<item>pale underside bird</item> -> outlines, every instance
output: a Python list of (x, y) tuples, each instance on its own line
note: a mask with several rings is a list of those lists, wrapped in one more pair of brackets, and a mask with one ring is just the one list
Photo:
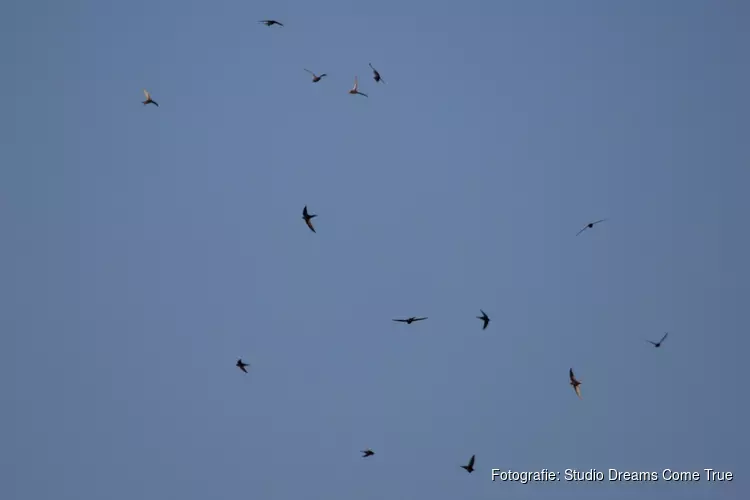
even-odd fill
[(359, 91), (358, 88), (358, 79), (355, 75), (354, 86), (348, 93), (354, 95), (358, 94), (363, 96), (368, 97), (368, 95)]
[(142, 89), (145, 96), (146, 100), (142, 102), (145, 105), (151, 103), (158, 107), (159, 106), (157, 102), (152, 99), (150, 94), (146, 89)]

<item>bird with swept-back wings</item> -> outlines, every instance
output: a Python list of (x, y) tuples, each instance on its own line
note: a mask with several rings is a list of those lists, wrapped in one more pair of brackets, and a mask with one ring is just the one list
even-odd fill
[(249, 364), (243, 362), (241, 358), (237, 360), (236, 365), (239, 369), (241, 369), (244, 373), (248, 373), (246, 369), (249, 365)]
[(374, 451), (370, 449), (360, 451), (363, 453), (362, 459), (373, 455), (376, 453)]
[(482, 313), (482, 316), (477, 316), (477, 319), (479, 319), (483, 321), (483, 330), (486, 329), (490, 321), (490, 319), (486, 313), (482, 310), (480, 308), (480, 312)]
[(570, 368), (569, 374), (570, 380), (570, 384), (574, 389), (579, 398), (582, 399), (582, 397), (580, 389), (581, 381), (577, 380), (575, 376), (572, 368)]
[(350, 90), (347, 92), (350, 94), (356, 95), (357, 94), (367, 97), (368, 97), (368, 95), (359, 91), (358, 88), (358, 80), (357, 76), (355, 76), (354, 83), (354, 87)]
[(309, 214), (308, 211), (306, 204), (303, 209), (302, 217), (307, 225), (310, 229), (312, 232), (316, 233), (316, 231), (312, 224), (311, 219), (318, 216), (315, 214)]
[(586, 230), (592, 228), (597, 224), (607, 220), (608, 219), (603, 219), (593, 222), (590, 223), (583, 227), (576, 235), (577, 236), (579, 235)]
[(145, 96), (146, 100), (142, 102), (144, 106), (151, 103), (158, 107), (159, 107), (159, 104), (155, 101), (152, 98), (149, 92), (145, 89), (143, 89), (143, 92)]
[(371, 63), (368, 63), (373, 72), (373, 78), (376, 82), (380, 82), (385, 83), (385, 82), (382, 78), (379, 72), (373, 67)]
[(659, 348), (664, 340), (667, 338), (668, 334), (668, 332), (665, 332), (664, 336), (658, 342), (654, 342), (649, 340), (646, 341), (654, 345), (655, 348)]
[(309, 70), (303, 68), (304, 70), (312, 75), (312, 82), (315, 83), (319, 82), (323, 77), (327, 76), (327, 74), (316, 75), (316, 74)]
[(284, 26), (282, 23), (275, 20), (262, 20), (257, 22), (264, 24), (269, 27), (273, 26), (274, 25), (278, 25), (282, 27)]
[(409, 317), (411, 318), (403, 319), (393, 319), (394, 322), (402, 322), (408, 324), (412, 324), (413, 322), (420, 321), (428, 319), (427, 317)]
[(472, 455), (472, 456), (468, 464), (469, 465), (463, 465), (459, 467), (466, 469), (465, 470), (470, 473), (474, 472), (475, 455)]

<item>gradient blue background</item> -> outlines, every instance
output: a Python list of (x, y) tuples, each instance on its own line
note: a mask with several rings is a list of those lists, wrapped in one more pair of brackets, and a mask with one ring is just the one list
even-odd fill
[[(0, 6), (3, 111), (0, 120), (0, 378), (4, 396), (0, 418), (0, 497), (10, 500), (253, 499), (669, 499), (747, 498), (747, 379), (749, 278), (749, 2), (739, 1), (378, 1), (11, 1)], [(522, 470), (612, 468), (631, 471), (723, 469), (736, 474), (732, 484), (555, 483), (526, 485), (490, 482), (490, 468)], [(303, 205), (319, 215), (313, 235), (300, 219)], [(570, 366), (583, 382), (581, 402), (567, 383)], [(356, 74), (369, 98), (346, 95)], [(426, 315), (430, 320), (406, 327), (391, 318)], [(604, 217), (610, 220), (575, 238), (584, 223)], [(469, 475), (459, 468), (475, 452), (477, 473)], [(475, 318), (482, 307), (493, 320), (486, 332)], [(143, 88), (149, 89), (160, 107), (141, 105)], [(387, 85), (373, 83), (368, 61), (381, 71)], [(304, 68), (331, 76), (314, 86)], [(252, 364), (247, 376), (233, 365), (239, 356)], [(648, 345), (666, 331), (672, 332), (660, 350)], [(286, 27), (266, 28), (258, 19), (279, 19)], [(378, 454), (364, 461), (358, 451), (368, 446)]]

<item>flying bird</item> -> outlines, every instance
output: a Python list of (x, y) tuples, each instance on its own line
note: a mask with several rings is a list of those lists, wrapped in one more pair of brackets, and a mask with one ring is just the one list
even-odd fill
[(468, 464), (469, 465), (462, 465), (461, 468), (464, 468), (467, 472), (471, 473), (474, 471), (475, 455), (472, 455), (472, 456)]
[(347, 92), (350, 94), (357, 94), (362, 95), (366, 97), (368, 97), (368, 95), (358, 91), (358, 79), (355, 75), (354, 86), (352, 89)]
[(362, 458), (365, 458), (371, 456), (375, 454), (375, 452), (370, 449), (365, 449), (367, 450), (363, 450), (360, 452), (364, 454), (363, 455)]
[(316, 232), (311, 221), (312, 217), (313, 218), (318, 216), (315, 214), (310, 214), (309, 215), (308, 210), (306, 205), (303, 210), (302, 217), (305, 221), (305, 222), (312, 232)]
[(480, 309), (480, 311), (482, 314), (482, 316), (477, 316), (477, 319), (483, 320), (483, 330), (486, 329), (490, 321), (490, 319), (484, 311)]
[(592, 222), (588, 224), (577, 233), (576, 236), (580, 235), (582, 232), (588, 229), (593, 228), (593, 226), (597, 224), (606, 220), (608, 219), (602, 219), (595, 222)]
[(393, 319), (393, 321), (397, 322), (401, 322), (405, 323), (410, 324), (417, 321), (420, 321), (428, 319), (427, 317), (411, 317), (407, 319)]
[(385, 83), (385, 82), (382, 78), (379, 72), (373, 67), (371, 63), (368, 63), (373, 72), (373, 78), (376, 82), (380, 82)]
[(284, 26), (283, 24), (275, 20), (262, 20), (257, 22), (264, 24), (269, 27), (274, 25), (274, 24), (278, 25), (282, 27)]
[(328, 75), (326, 74), (317, 75), (311, 71), (307, 69), (305, 69), (303, 70), (309, 73), (313, 76), (312, 81), (314, 83), (318, 82), (319, 81), (324, 77)]
[(248, 364), (243, 362), (241, 358), (237, 360), (236, 365), (239, 368), (244, 372), (247, 373), (246, 367), (250, 365)]
[(573, 386), (574, 389), (579, 398), (582, 399), (580, 388), (581, 382), (577, 380), (572, 369), (572, 367), (569, 372), (570, 381), (570, 385)]
[(668, 332), (667, 331), (663, 337), (662, 337), (660, 341), (656, 342), (655, 342), (648, 340), (646, 341), (654, 345), (655, 348), (659, 348), (664, 340), (667, 338), (668, 334)]
[(145, 105), (151, 103), (158, 107), (160, 107), (158, 103), (152, 99), (150, 94), (146, 89), (142, 89), (145, 96), (146, 100), (142, 102)]

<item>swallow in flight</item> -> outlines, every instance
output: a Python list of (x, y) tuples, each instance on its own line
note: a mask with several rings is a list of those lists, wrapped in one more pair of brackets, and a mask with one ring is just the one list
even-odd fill
[(668, 331), (661, 339), (661, 340), (657, 342), (653, 342), (649, 340), (646, 341), (654, 345), (655, 348), (659, 348), (664, 340), (667, 338), (668, 334)]
[(580, 388), (581, 382), (577, 380), (572, 369), (572, 367), (569, 372), (570, 381), (570, 385), (573, 386), (574, 389), (579, 398), (582, 399)]
[(249, 364), (243, 362), (242, 359), (238, 359), (236, 363), (236, 366), (242, 370), (243, 372), (248, 373), (246, 369), (247, 366), (249, 366)]
[(312, 232), (316, 232), (311, 221), (312, 217), (313, 218), (318, 216), (315, 214), (309, 214), (306, 205), (303, 210), (303, 214), (302, 217), (305, 221), (305, 222)]
[(363, 96), (368, 97), (368, 95), (359, 91), (358, 88), (358, 79), (355, 75), (354, 86), (352, 89), (348, 91), (348, 93), (354, 95), (358, 94)]
[(464, 468), (467, 472), (471, 473), (474, 471), (475, 455), (473, 455), (470, 460), (468, 464), (469, 465), (462, 465), (461, 468)]
[(427, 317), (411, 317), (407, 319), (393, 319), (393, 321), (397, 322), (401, 322), (405, 323), (410, 324), (417, 321), (420, 321), (428, 319)]
[(595, 222), (592, 222), (588, 224), (576, 234), (576, 236), (580, 235), (585, 230), (593, 228), (593, 226), (597, 224), (606, 220), (608, 219), (602, 219)]
[(150, 94), (146, 89), (142, 89), (145, 96), (146, 100), (142, 102), (145, 106), (146, 105), (150, 103), (153, 104), (158, 107), (159, 107), (158, 103), (152, 99)]
[(327, 74), (316, 75), (316, 74), (307, 69), (304, 69), (304, 70), (312, 75), (312, 82), (315, 83), (320, 81), (323, 77), (327, 76)]
[(274, 24), (278, 25), (282, 27), (284, 26), (283, 24), (275, 20), (262, 20), (257, 22), (264, 24), (269, 27), (274, 25)]
[(373, 78), (376, 82), (380, 82), (385, 83), (384, 79), (383, 81), (380, 74), (374, 67), (373, 67), (371, 63), (368, 63), (371, 68), (373, 72)]
[(362, 458), (365, 458), (371, 456), (375, 454), (375, 452), (370, 449), (366, 449), (361, 451), (363, 454)]
[(480, 309), (480, 311), (482, 314), (482, 316), (477, 316), (477, 319), (483, 320), (483, 330), (486, 329), (490, 321), (490, 319), (484, 311)]

